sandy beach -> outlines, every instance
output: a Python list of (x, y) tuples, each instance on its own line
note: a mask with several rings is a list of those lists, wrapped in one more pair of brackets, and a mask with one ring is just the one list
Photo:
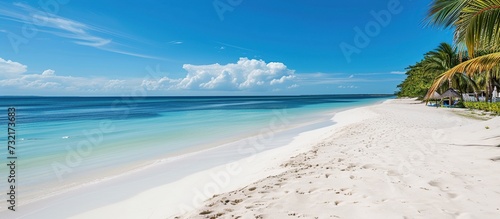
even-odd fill
[(258, 147), (253, 148), (255, 154), (250, 157), (188, 176), (176, 182), (147, 190), (131, 198), (78, 215), (73, 218), (103, 218), (111, 216), (118, 218), (413, 218), (498, 218), (500, 209), (500, 117), (485, 120), (457, 115), (457, 111), (463, 114), (470, 113), (460, 109), (432, 108), (411, 99), (388, 100), (384, 103), (340, 112), (334, 116), (335, 125), (302, 133), (286, 146), (258, 153)]
[(3, 145), (2, 159), (0, 219), (305, 219), (345, 218), (350, 219), (500, 219), (500, 0), (357, 1), (243, 1), (233, 0), (141, 2), (51, 0), (29, 1), (5, 0), (0, 3), (0, 33), (5, 35), (0, 56), (0, 134)]

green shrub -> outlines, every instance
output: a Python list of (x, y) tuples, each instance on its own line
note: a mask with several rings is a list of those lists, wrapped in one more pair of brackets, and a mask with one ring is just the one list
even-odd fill
[(464, 106), (467, 108), (472, 109), (482, 110), (494, 113), (498, 115), (499, 113), (500, 115), (500, 102), (491, 103), (487, 102), (464, 102)]

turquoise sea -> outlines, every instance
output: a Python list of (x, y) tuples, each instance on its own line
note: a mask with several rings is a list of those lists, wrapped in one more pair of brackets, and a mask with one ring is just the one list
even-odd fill
[[(1, 161), (9, 156), (7, 152), (7, 138), (8, 108), (15, 108), (16, 116), (15, 126), (18, 200), (22, 203), (28, 203), (65, 192), (83, 185), (97, 183), (107, 179), (147, 168), (154, 165), (180, 159), (196, 152), (225, 145), (225, 147), (238, 147), (245, 151), (243, 144), (265, 150), (284, 145), (291, 140), (290, 137), (303, 131), (328, 125), (333, 113), (340, 110), (379, 102), (393, 97), (385, 95), (321, 95), (321, 96), (189, 97), (0, 97), (0, 141), (5, 148), (0, 150)], [(218, 165), (218, 158), (209, 156), (199, 160), (197, 166), (187, 170), (185, 174)], [(3, 182), (9, 174), (3, 163), (0, 175)], [(240, 152), (234, 159), (238, 159), (250, 155)]]

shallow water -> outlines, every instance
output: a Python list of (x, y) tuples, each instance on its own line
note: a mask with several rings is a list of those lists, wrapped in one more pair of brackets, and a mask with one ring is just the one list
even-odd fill
[[(0, 130), (7, 130), (7, 108), (16, 107), (16, 150), (18, 168), (22, 170), (18, 172), (18, 198), (22, 204), (49, 197), (90, 183), (94, 183), (161, 163), (170, 163), (176, 166), (176, 161), (195, 152), (217, 147), (221, 149), (200, 157), (198, 165), (188, 168), (179, 175), (173, 175), (168, 180), (172, 181), (187, 174), (227, 162), (228, 158), (235, 160), (250, 155), (244, 152), (249, 145), (265, 150), (284, 145), (295, 135), (303, 131), (327, 125), (328, 120), (334, 111), (369, 104), (390, 98), (386, 96), (360, 95), (331, 95), (327, 96), (246, 97), (0, 97), (0, 109), (4, 109), (5, 114), (2, 118)], [(8, 133), (0, 134), (0, 142), (6, 142)], [(6, 169), (2, 169), (1, 175), (8, 176)], [(6, 150), (2, 150), (1, 157), (7, 156)]]

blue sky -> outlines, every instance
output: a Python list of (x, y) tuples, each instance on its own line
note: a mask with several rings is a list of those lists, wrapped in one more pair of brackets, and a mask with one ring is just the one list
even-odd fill
[(350, 93), (393, 93), (397, 86), (405, 77), (404, 72), (406, 67), (419, 61), (424, 53), (437, 47), (440, 42), (452, 42), (452, 32), (424, 26), (424, 20), (430, 1), (390, 0), (371, 1), (367, 0), (338, 1), (318, 0), (313, 1), (217, 0), (204, 1), (186, 0), (155, 1), (151, 0), (136, 1), (52, 0), (42, 1), (6, 1), (0, 4), (0, 95), (227, 95), (345, 94)]

